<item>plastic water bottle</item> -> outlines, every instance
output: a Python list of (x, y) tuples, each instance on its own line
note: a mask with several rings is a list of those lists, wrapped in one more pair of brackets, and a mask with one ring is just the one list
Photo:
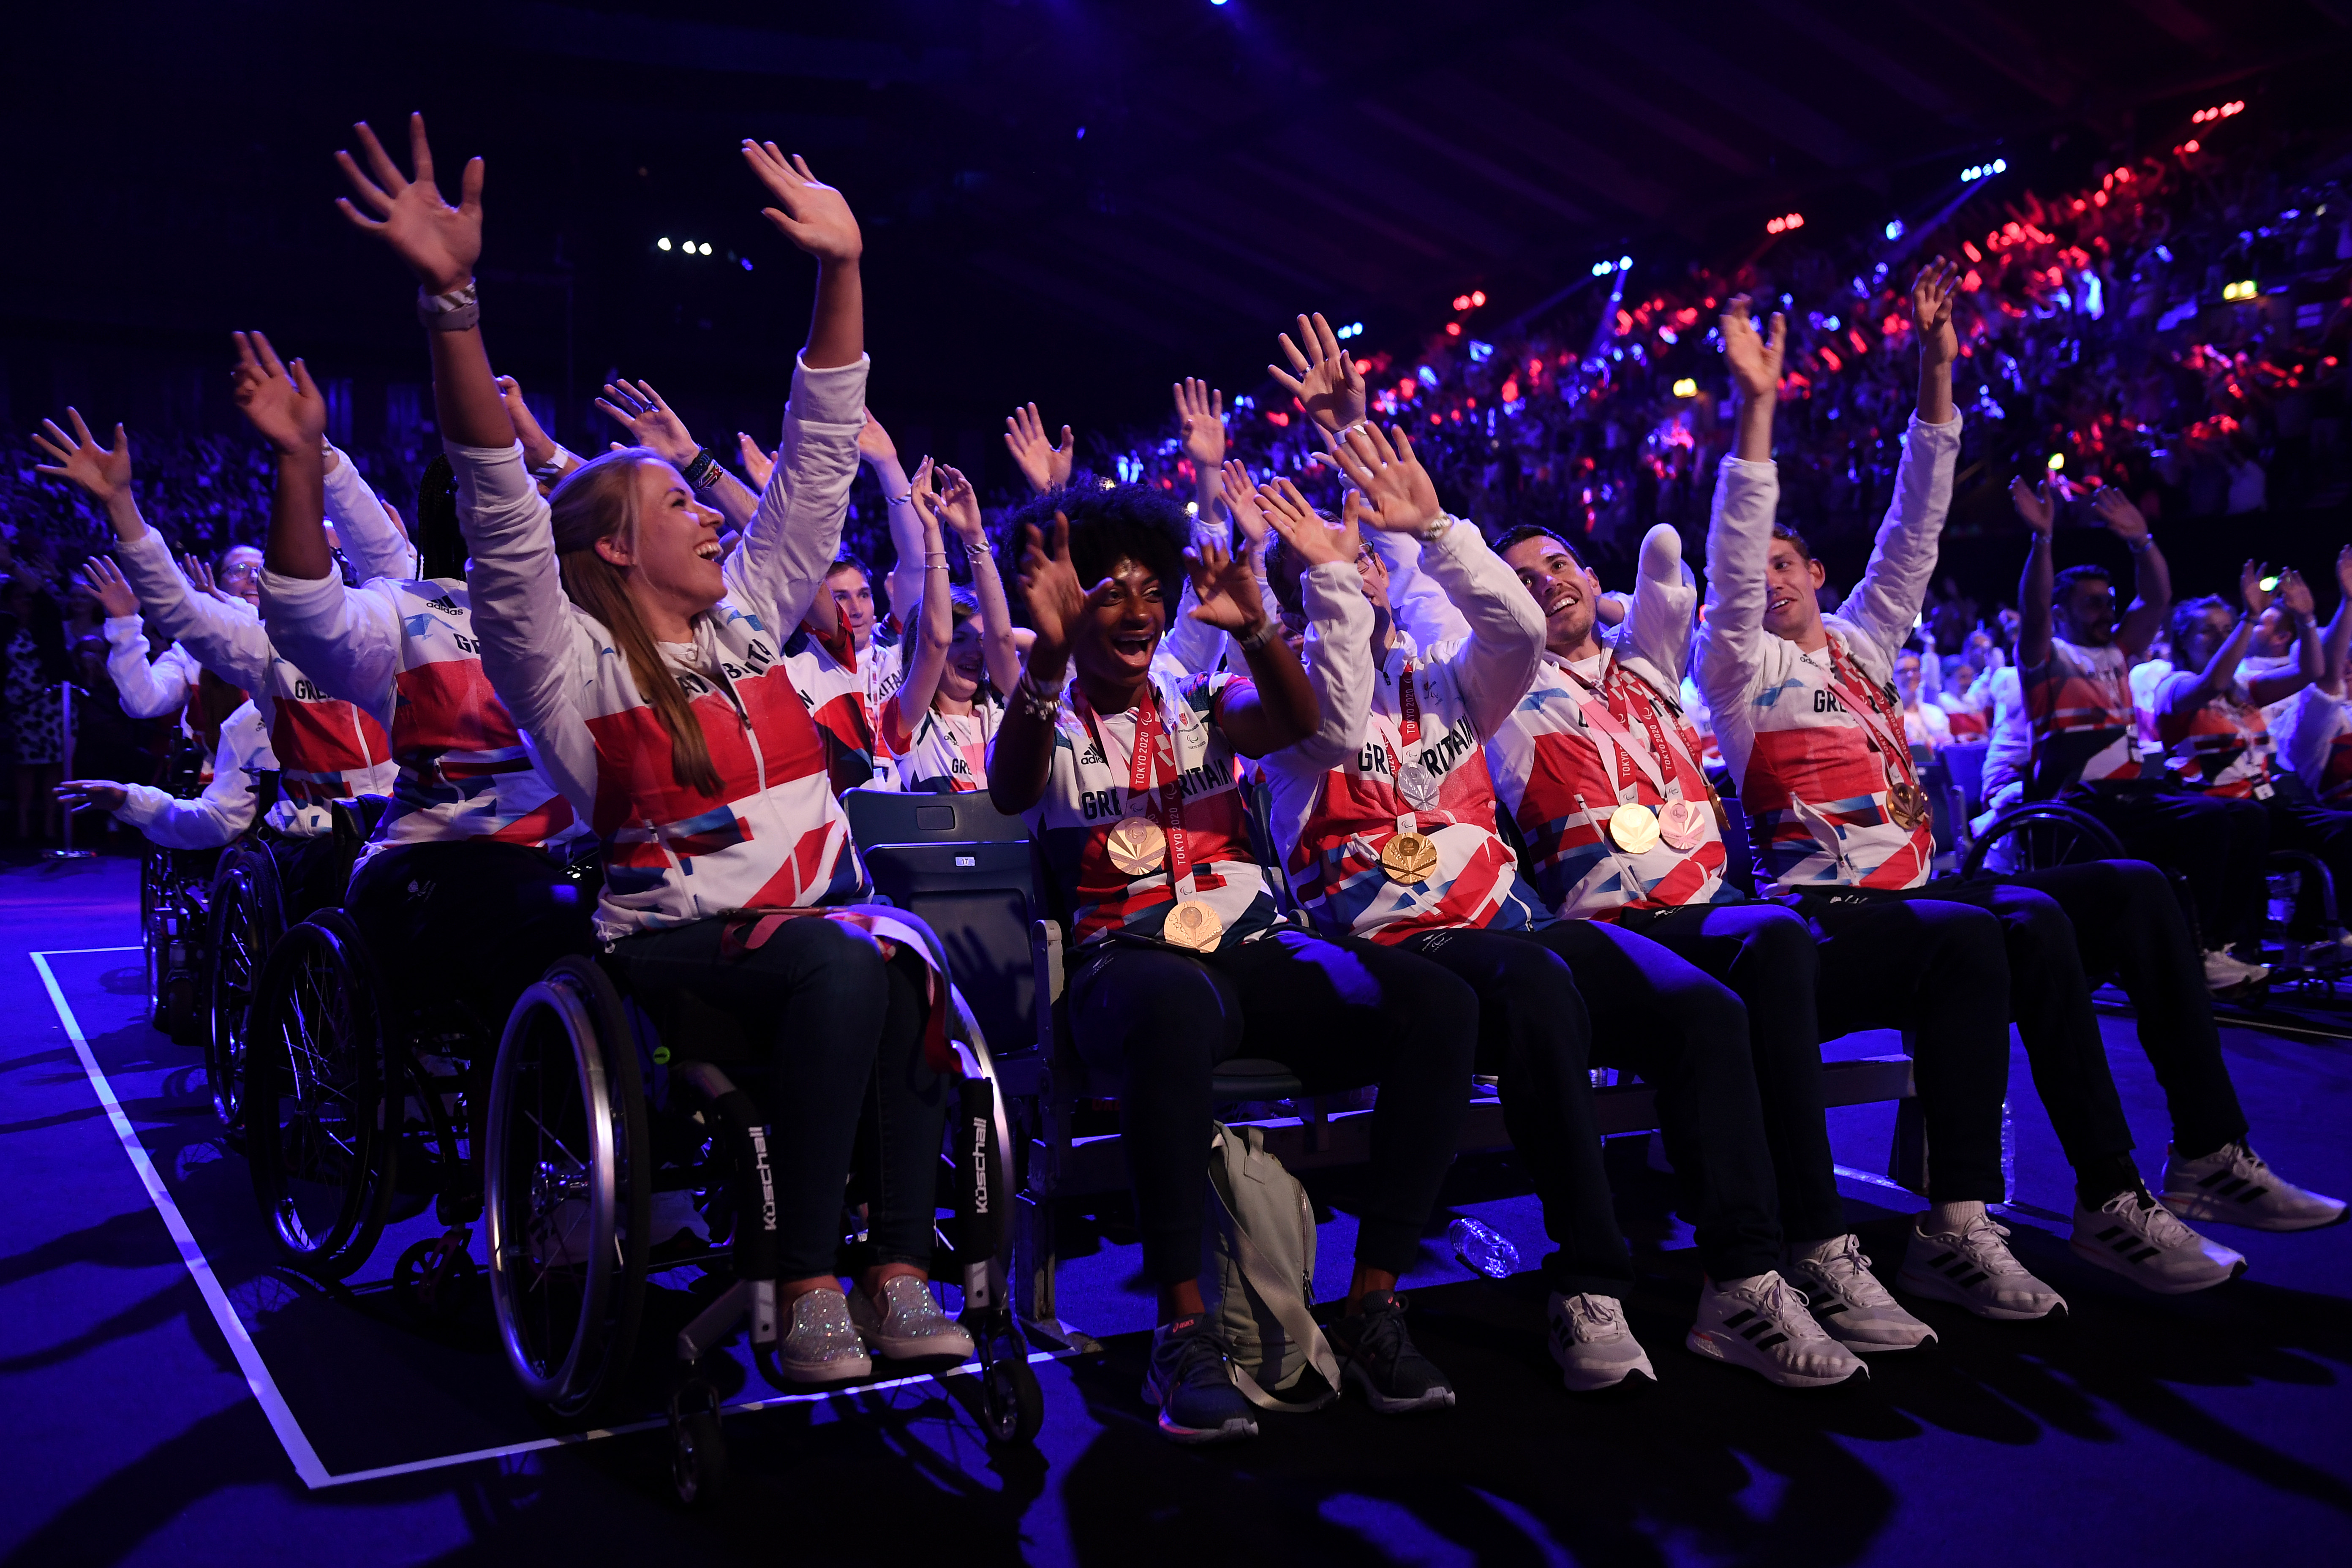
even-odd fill
[(1507, 1239), (1475, 1219), (1465, 1217), (1453, 1221), (1447, 1234), (1459, 1261), (1471, 1269), (1500, 1280), (1518, 1270), (1520, 1260), (1517, 1247)]

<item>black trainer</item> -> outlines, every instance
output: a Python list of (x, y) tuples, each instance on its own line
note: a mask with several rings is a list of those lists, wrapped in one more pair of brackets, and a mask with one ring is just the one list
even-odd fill
[(1377, 1413), (1393, 1414), (1454, 1405), (1456, 1395), (1442, 1372), (1417, 1351), (1406, 1328), (1403, 1298), (1389, 1291), (1371, 1291), (1358, 1300), (1357, 1310), (1333, 1323), (1328, 1333), (1343, 1364), (1343, 1381), (1357, 1387)]
[(1235, 1383), (1230, 1355), (1213, 1319), (1203, 1313), (1158, 1327), (1141, 1397), (1160, 1409), (1159, 1425), (1163, 1434), (1177, 1442), (1191, 1445), (1249, 1438), (1258, 1434), (1251, 1405)]

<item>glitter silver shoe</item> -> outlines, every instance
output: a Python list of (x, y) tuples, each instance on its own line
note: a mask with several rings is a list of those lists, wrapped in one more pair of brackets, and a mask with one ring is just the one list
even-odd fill
[(792, 1304), (790, 1328), (776, 1346), (774, 1356), (777, 1373), (791, 1383), (808, 1384), (834, 1384), (871, 1375), (872, 1363), (853, 1321), (848, 1301), (837, 1289), (821, 1288), (800, 1296)]
[(974, 1343), (965, 1330), (946, 1316), (926, 1280), (911, 1275), (898, 1275), (884, 1282), (882, 1289), (887, 1313), (861, 1289), (849, 1300), (849, 1315), (860, 1336), (875, 1353), (893, 1361), (953, 1357), (961, 1363), (975, 1355)]

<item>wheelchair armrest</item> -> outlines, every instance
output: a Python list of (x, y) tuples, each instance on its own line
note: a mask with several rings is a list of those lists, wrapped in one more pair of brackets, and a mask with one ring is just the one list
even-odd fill
[(1045, 1061), (1051, 1062), (1056, 1058), (1054, 1010), (1063, 997), (1066, 982), (1063, 935), (1059, 923), (1051, 920), (1038, 920), (1032, 925), (1032, 952), (1039, 1049)]

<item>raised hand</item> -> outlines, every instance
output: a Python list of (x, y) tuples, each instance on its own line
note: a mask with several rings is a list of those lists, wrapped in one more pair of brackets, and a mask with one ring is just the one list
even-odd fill
[(1352, 356), (1343, 350), (1325, 318), (1319, 313), (1297, 318), (1297, 333), (1304, 350), (1286, 332), (1278, 341), (1296, 374), (1270, 363), (1268, 374), (1297, 398), (1312, 421), (1331, 434), (1362, 422), (1366, 414), (1367, 395), (1364, 379)]
[(1216, 468), (1223, 460), (1226, 446), (1222, 394), (1196, 376), (1171, 385), (1184, 454), (1202, 471)]
[(975, 487), (959, 469), (940, 464), (934, 472), (945, 482), (937, 498), (940, 513), (949, 528), (968, 545), (987, 546), (986, 530)]
[(856, 444), (860, 460), (871, 466), (897, 460), (898, 455), (894, 440), (869, 411), (857, 437)]
[(2315, 608), (2314, 594), (2298, 572), (2288, 570), (2277, 578), (2276, 598), (2278, 602), (2294, 614), (2307, 620), (2313, 616)]
[(1071, 426), (1063, 426), (1059, 446), (1049, 443), (1036, 405), (1033, 402), (1007, 417), (1006, 447), (1033, 490), (1042, 494), (1066, 484), (1072, 470), (1074, 446)]
[(224, 603), (233, 603), (233, 596), (218, 585), (209, 564), (198, 556), (192, 553), (182, 556), (181, 565), (184, 575), (197, 592)]
[(2273, 591), (2262, 586), (2263, 578), (2272, 574), (2266, 566), (2250, 559), (2243, 563), (2241, 575), (2241, 590), (2242, 599), (2250, 614), (2258, 616), (2268, 608), (2274, 596)]
[(778, 204), (761, 212), (793, 244), (824, 263), (855, 262), (862, 253), (862, 237), (853, 213), (842, 192), (817, 180), (804, 159), (796, 153), (788, 160), (773, 142), (761, 143), (746, 139), (740, 146), (746, 163)]
[(1330, 524), (1316, 512), (1300, 491), (1286, 479), (1279, 479), (1254, 496), (1265, 525), (1281, 535), (1287, 552), (1305, 568), (1335, 562), (1353, 564), (1362, 551), (1360, 520), (1364, 509), (1360, 492), (1349, 490), (1340, 525)]
[(2045, 537), (2052, 535), (2054, 526), (2056, 506), (2050, 479), (2045, 477), (2038, 486), (2030, 485), (2022, 475), (2012, 479), (2009, 493), (2014, 508), (2032, 531)]
[(1735, 384), (1745, 400), (1760, 401), (1776, 396), (1781, 374), (1786, 333), (1785, 319), (1776, 310), (1769, 320), (1769, 337), (1759, 332), (1751, 319), (1752, 300), (1744, 294), (1733, 298), (1718, 321), (1724, 357)]
[(1231, 633), (1245, 633), (1265, 621), (1265, 610), (1255, 574), (1244, 558), (1231, 555), (1215, 540), (1203, 538), (1184, 553), (1197, 604), (1188, 614), (1194, 619)]
[(1912, 289), (1913, 321), (1917, 331), (1923, 362), (1927, 364), (1948, 364), (1958, 358), (1958, 346), (1952, 316), (1960, 269), (1958, 265), (1938, 255), (1920, 269)]
[(750, 434), (739, 431), (737, 437), (740, 455), (753, 489), (761, 491), (766, 489), (774, 467), (775, 456), (762, 448)]
[(139, 601), (119, 567), (106, 555), (93, 555), (85, 562), (82, 568), (83, 580), (108, 618), (121, 618), (138, 615)]
[(1339, 469), (1365, 499), (1370, 510), (1356, 514), (1380, 531), (1418, 533), (1427, 529), (1443, 511), (1432, 479), (1414, 454), (1409, 437), (1398, 430), (1393, 439), (1368, 423), (1349, 430), (1329, 453), (1314, 455), (1316, 460)]
[(1228, 458), (1222, 464), (1222, 495), (1237, 525), (1254, 550), (1262, 550), (1271, 531), (1271, 527), (1263, 509), (1264, 501), (1249, 477), (1247, 466), (1239, 460)]
[(281, 453), (317, 452), (323, 440), (327, 420), (327, 405), (302, 360), (296, 358), (289, 366), (281, 363), (263, 333), (233, 332), (239, 358), (232, 375), (234, 399), (254, 427)]
[(2102, 486), (2091, 496), (2090, 504), (2103, 524), (2117, 537), (2136, 546), (2150, 537), (2150, 526), (2143, 513), (2117, 486)]
[(435, 182), (434, 166), (423, 117), (416, 112), (409, 123), (414, 179), (404, 178), (365, 121), (353, 126), (373, 180), (348, 151), (338, 151), (336, 160), (372, 218), (348, 197), (338, 198), (337, 205), (356, 226), (380, 235), (410, 268), (427, 292), (445, 293), (470, 281), (483, 245), (481, 197), (486, 166), (478, 156), (468, 161), (461, 177), (459, 204), (453, 207), (444, 200)]
[(681, 470), (694, 460), (700, 449), (680, 418), (647, 381), (632, 384), (624, 379), (604, 384), (604, 395), (596, 399), (596, 406), (629, 432), (635, 444), (649, 448)]
[(1066, 516), (1057, 511), (1049, 542), (1034, 524), (1026, 527), (1018, 579), (1036, 637), (1032, 654), (1040, 651), (1057, 662), (1066, 658), (1074, 626), (1091, 603), (1113, 591), (1114, 580), (1107, 577), (1089, 589), (1081, 584), (1071, 562)]
[(2352, 603), (2352, 545), (2347, 545), (2340, 550), (2336, 563), (2336, 574), (2346, 603)]
[(32, 439), (54, 462), (37, 466), (36, 471), (45, 476), (71, 481), (102, 507), (131, 493), (131, 464), (126, 429), (120, 423), (115, 426), (112, 448), (100, 447), (77, 410), (68, 406), (68, 414), (74, 431), (70, 436), (53, 420), (44, 419), (42, 431), (34, 434)]
[(129, 791), (125, 784), (101, 780), (69, 780), (54, 786), (54, 797), (68, 813), (91, 808), (110, 812), (121, 808), (127, 801)]

